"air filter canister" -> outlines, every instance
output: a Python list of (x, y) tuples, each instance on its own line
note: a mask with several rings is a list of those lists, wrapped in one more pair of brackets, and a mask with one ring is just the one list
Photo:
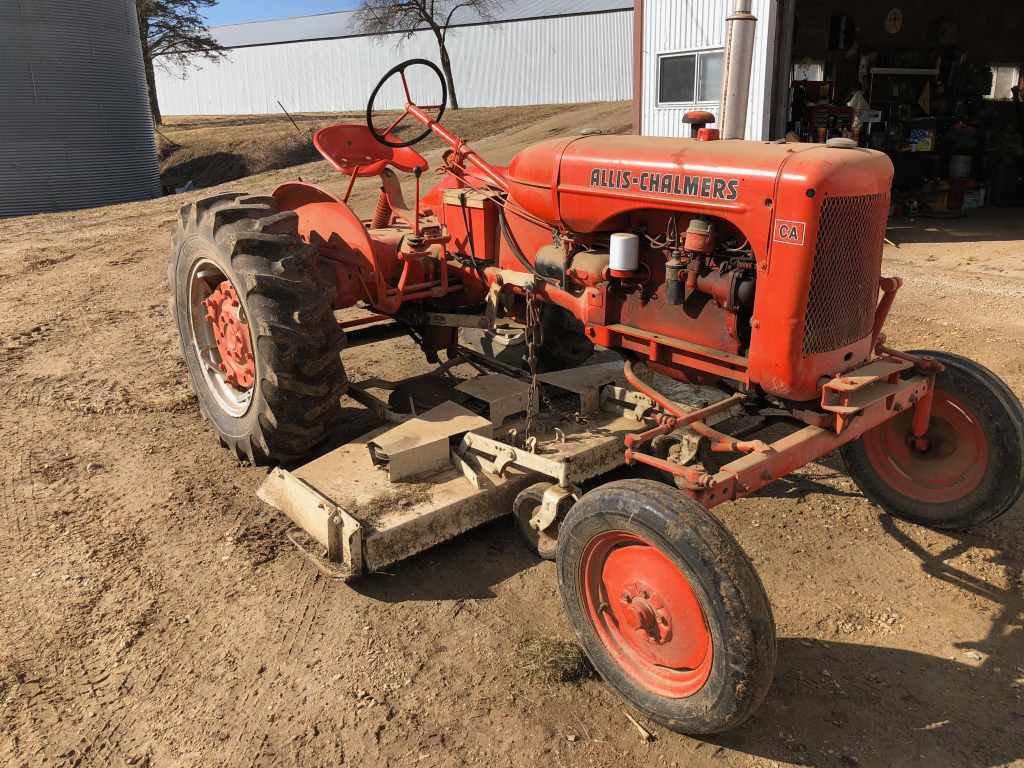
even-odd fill
[(609, 268), (614, 272), (633, 272), (637, 270), (639, 265), (639, 239), (637, 235), (630, 233), (613, 233), (610, 238), (610, 255)]

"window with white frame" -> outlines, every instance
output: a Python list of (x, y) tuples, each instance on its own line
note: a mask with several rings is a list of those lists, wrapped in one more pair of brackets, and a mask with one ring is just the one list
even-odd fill
[(1020, 83), (1020, 68), (1015, 65), (994, 65), (990, 65), (993, 74), (992, 81), (992, 86), (990, 91), (985, 98), (996, 100), (1008, 100), (1012, 99), (1012, 88)]
[(721, 92), (723, 63), (723, 51), (719, 49), (704, 51), (684, 52), (660, 55), (658, 61), (658, 105), (664, 105), (719, 101)]

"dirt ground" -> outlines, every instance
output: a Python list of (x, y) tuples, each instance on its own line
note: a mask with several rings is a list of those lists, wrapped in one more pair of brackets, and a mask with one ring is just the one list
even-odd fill
[[(568, 639), (552, 567), (526, 554), (507, 518), (349, 586), (323, 579), (288, 542), (285, 521), (253, 496), (265, 470), (238, 466), (199, 418), (166, 307), (165, 258), (176, 207), (209, 191), (136, 204), (0, 221), (0, 542), (0, 766), (571, 766), (992, 766), (1024, 763), (1024, 507), (967, 535), (944, 535), (888, 519), (860, 496), (833, 456), (717, 512), (753, 559), (771, 597), (781, 641), (774, 689), (755, 717), (733, 733), (703, 740), (678, 736), (641, 719), (656, 740), (644, 743), (619, 698), (596, 679), (565, 683), (538, 681), (529, 653), (539, 642)], [(970, 355), (1003, 376), (1019, 396), (1024, 395), (1024, 223), (1020, 211), (988, 209), (956, 222), (906, 221), (891, 229), (885, 271), (906, 278), (888, 329), (891, 341), (905, 348), (937, 348)], [(494, 120), (491, 135), (476, 146), (499, 163), (524, 144), (579, 128), (620, 128), (629, 122), (625, 105), (555, 108), (511, 129)], [(294, 176), (341, 185), (323, 162), (257, 176), (229, 186), (261, 193)], [(406, 341), (387, 348), (389, 376), (423, 370), (421, 355)], [(381, 350), (363, 346), (344, 358), (354, 379), (380, 371)]]

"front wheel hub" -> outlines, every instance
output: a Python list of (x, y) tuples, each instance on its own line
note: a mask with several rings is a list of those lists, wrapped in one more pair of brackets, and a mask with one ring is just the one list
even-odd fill
[(912, 411), (907, 411), (866, 433), (862, 439), (865, 452), (875, 470), (886, 485), (909, 499), (934, 504), (955, 503), (969, 496), (983, 481), (989, 468), (990, 448), (981, 419), (968, 403), (948, 392), (937, 389), (933, 395), (931, 418), (927, 434), (915, 438), (912, 429)]
[(581, 581), (585, 610), (603, 644), (622, 669), (637, 682), (656, 694), (672, 698), (685, 698), (698, 692), (708, 680), (713, 659), (713, 641), (703, 609), (688, 576), (657, 546), (636, 534), (625, 531), (606, 531), (591, 540), (584, 551), (581, 566)]
[(238, 295), (233, 285), (225, 278), (203, 302), (206, 312), (206, 318), (212, 329), (220, 361), (219, 366), (225, 381), (236, 389), (247, 390), (253, 386), (255, 379), (255, 359), (252, 347), (250, 330)]
[(648, 642), (663, 645), (672, 639), (671, 615), (660, 595), (652, 588), (642, 582), (635, 582), (625, 587), (622, 598), (624, 608), (623, 615), (626, 624)]

